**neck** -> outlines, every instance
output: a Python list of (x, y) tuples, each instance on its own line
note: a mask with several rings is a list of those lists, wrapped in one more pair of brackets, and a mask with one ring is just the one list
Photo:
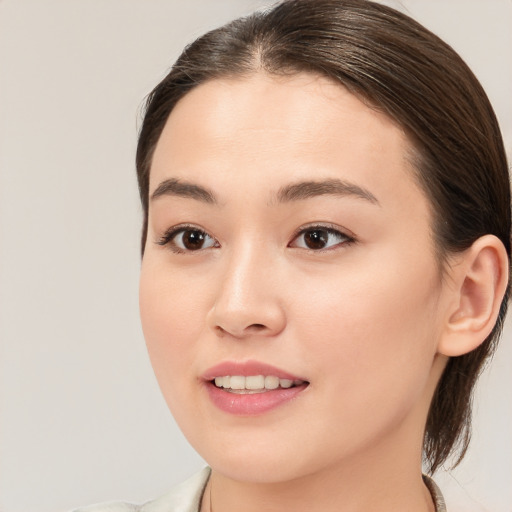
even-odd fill
[(326, 512), (366, 512), (371, 509), (381, 512), (434, 512), (435, 508), (429, 491), (423, 483), (419, 460), (413, 467), (397, 463), (396, 457), (391, 462), (375, 453), (376, 458), (369, 460), (352, 460), (340, 465), (284, 482), (270, 482), (266, 483), (242, 482), (213, 471), (206, 491), (202, 511), (207, 512), (259, 512), (263, 510), (270, 512), (281, 512), (285, 510), (296, 512), (308, 512), (319, 510)]

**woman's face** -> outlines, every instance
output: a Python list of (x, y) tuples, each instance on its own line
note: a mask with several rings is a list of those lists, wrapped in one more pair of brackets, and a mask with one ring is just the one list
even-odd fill
[(169, 407), (190, 442), (215, 470), (237, 479), (268, 482), (291, 479), (351, 461), (406, 456), (417, 464), (429, 401), (440, 372), (435, 348), (442, 333), (446, 285), (441, 279), (431, 236), (429, 202), (416, 183), (406, 157), (408, 141), (397, 125), (330, 80), (305, 74), (280, 79), (257, 73), (249, 78), (205, 82), (184, 97), (172, 112), (155, 150), (150, 179), (149, 231), (142, 266), (140, 296), (142, 323), (152, 364)]

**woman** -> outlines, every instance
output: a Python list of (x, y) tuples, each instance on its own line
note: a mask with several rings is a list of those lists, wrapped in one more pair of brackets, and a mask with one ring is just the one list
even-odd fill
[(483, 364), (495, 348), (506, 310), (510, 256), (510, 198), (506, 158), (496, 118), (476, 78), (451, 48), (411, 19), (387, 7), (362, 0), (290, 0), (204, 35), (186, 49), (166, 78), (150, 94), (139, 140), (137, 169), (144, 214), (140, 302), (143, 327), (153, 367), (166, 401), (188, 440), (211, 467), (165, 497), (141, 507), (145, 511), (320, 510), (445, 511), (442, 493), (428, 476), (422, 476), (422, 460), (431, 474), (454, 452), (462, 459), (469, 440), (472, 390)]

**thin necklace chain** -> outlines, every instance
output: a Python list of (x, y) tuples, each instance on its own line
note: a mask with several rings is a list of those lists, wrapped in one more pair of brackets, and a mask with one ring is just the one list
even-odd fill
[(212, 492), (213, 480), (214, 479), (210, 478), (209, 493), (209, 512), (213, 512), (212, 501)]

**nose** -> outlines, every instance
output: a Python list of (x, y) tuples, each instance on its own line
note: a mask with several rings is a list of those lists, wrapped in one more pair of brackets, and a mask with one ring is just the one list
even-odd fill
[(255, 336), (270, 337), (279, 334), (284, 328), (286, 324), (286, 318), (282, 300), (281, 286), (277, 270), (278, 264), (266, 255), (252, 250), (249, 246), (241, 251), (233, 252), (229, 258), (224, 262), (224, 270), (221, 274), (222, 279), (218, 286), (218, 291), (213, 305), (208, 315), (208, 324), (220, 337), (229, 336), (239, 339)]

